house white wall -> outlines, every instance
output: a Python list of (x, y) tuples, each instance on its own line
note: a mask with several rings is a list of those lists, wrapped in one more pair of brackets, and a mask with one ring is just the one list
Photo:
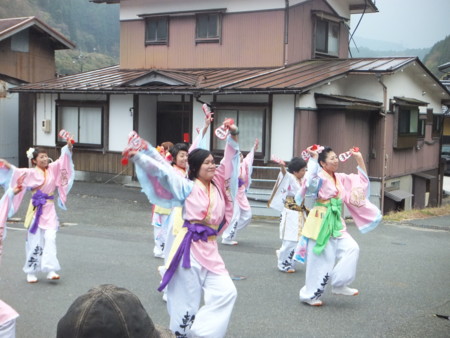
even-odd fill
[(307, 93), (303, 94), (297, 96), (295, 104), (296, 107), (302, 109), (317, 109), (316, 103), (315, 101), (314, 94), (317, 93), (329, 95), (343, 95), (343, 90), (341, 82), (339, 82), (343, 80), (339, 80), (335, 81), (331, 81), (319, 86), (312, 89)]
[[(35, 139), (34, 143), (38, 145), (45, 146), (55, 146), (55, 137), (58, 132), (56, 129), (56, 119), (55, 102), (58, 97), (54, 94), (38, 94), (36, 102), (36, 114), (34, 123), (35, 129)], [(42, 126), (44, 121), (49, 121), (51, 127), (49, 132), (44, 132)]]
[(273, 95), (272, 117), (271, 136), (271, 146), (270, 153), (288, 162), (293, 156), (294, 125), (295, 119), (295, 95)]
[(423, 72), (417, 73), (411, 66), (402, 72), (398, 72), (386, 78), (385, 82), (388, 87), (388, 98), (392, 98), (395, 96), (413, 98), (429, 103), (428, 108), (432, 108), (434, 114), (442, 114), (442, 106), (441, 101), (442, 89), (429, 83), (431, 77)]
[(17, 166), (18, 164), (18, 94), (13, 94), (7, 93), (7, 90), (16, 86), (4, 81), (0, 81), (1, 91), (5, 93), (7, 97), (0, 97), (0, 157)]
[(139, 127), (137, 131), (140, 136), (146, 140), (148, 140), (152, 145), (156, 145), (156, 137), (157, 127), (155, 122), (157, 117), (157, 96), (153, 95), (139, 95)]
[[(383, 87), (380, 81), (387, 87), (387, 100), (391, 99), (395, 96), (411, 98), (430, 103), (427, 108), (433, 108), (433, 112), (436, 114), (442, 113), (441, 104), (441, 100), (443, 96), (442, 89), (435, 84), (432, 84), (429, 75), (423, 71), (413, 67), (419, 67), (411, 65), (411, 66), (390, 75), (386, 75), (379, 78), (374, 75), (352, 75), (338, 81), (342, 84), (343, 90), (343, 95), (352, 96), (380, 102), (384, 101)], [(386, 108), (389, 109), (389, 100), (386, 104), (388, 105)]]
[(133, 107), (133, 94), (127, 95), (114, 95), (110, 97), (109, 127), (109, 151), (123, 151), (123, 150), (127, 144), (128, 139), (128, 135), (133, 129), (133, 113), (130, 112), (130, 108)]

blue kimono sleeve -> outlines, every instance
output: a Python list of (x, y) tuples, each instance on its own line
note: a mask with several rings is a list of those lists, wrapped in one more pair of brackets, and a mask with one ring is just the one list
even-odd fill
[(193, 187), (193, 182), (177, 174), (173, 168), (165, 161), (153, 156), (153, 148), (145, 152), (138, 152), (133, 158), (136, 170), (136, 174), (143, 191), (151, 203), (169, 209), (178, 206), (182, 206), (185, 200), (191, 192)]

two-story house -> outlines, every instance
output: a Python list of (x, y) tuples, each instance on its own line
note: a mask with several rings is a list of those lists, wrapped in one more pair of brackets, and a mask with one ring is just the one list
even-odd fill
[[(17, 166), (19, 162), (19, 153), (24, 154), (30, 145), (34, 143), (34, 131), (33, 127), (34, 111), (34, 95), (21, 94), (20, 103), (17, 94), (8, 93), (9, 89), (22, 84), (37, 82), (54, 78), (56, 73), (55, 60), (55, 50), (75, 48), (75, 45), (61, 34), (47, 25), (36, 17), (21, 17), (17, 18), (0, 19), (0, 157), (4, 158)], [(21, 166), (28, 166), (27, 159), (22, 156)], [(50, 106), (48, 111), (44, 112), (47, 114), (51, 113)]]
[[(372, 182), (372, 199), (385, 210), (439, 204), (441, 177), (439, 170), (439, 117), (442, 105), (450, 100), (450, 93), (417, 58), (405, 57), (367, 58), (349, 58), (349, 24), (352, 14), (378, 12), (374, 2), (365, 0), (128, 0), (91, 0), (100, 3), (120, 3), (120, 65), (14, 88), (14, 92), (36, 95), (35, 124), (44, 120), (44, 106), (54, 106), (55, 115), (51, 122), (55, 131), (63, 128), (73, 132), (77, 141), (75, 163), (79, 175), (121, 175), (128, 178), (133, 175), (132, 166), (121, 168), (120, 157), (130, 131), (135, 130), (152, 143), (190, 141), (197, 127), (203, 124), (202, 101), (211, 103), (215, 108), (215, 128), (227, 117), (235, 118), (240, 128), (240, 146), (244, 152), (250, 150), (255, 138), (261, 139), (260, 151), (256, 154), (256, 164), (266, 165), (273, 154), (287, 161), (311, 144), (330, 145), (338, 153), (358, 145), (364, 155)], [(45, 134), (37, 127), (35, 144), (49, 147), (49, 151), (62, 144), (55, 133)], [(210, 134), (210, 149), (220, 156), (224, 143)], [(341, 163), (341, 171), (354, 172), (354, 162)]]

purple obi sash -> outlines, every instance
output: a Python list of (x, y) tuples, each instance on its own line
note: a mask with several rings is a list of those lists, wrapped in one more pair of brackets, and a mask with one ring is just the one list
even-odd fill
[(47, 199), (49, 199), (53, 200), (55, 196), (44, 193), (40, 190), (37, 190), (32, 196), (32, 203), (36, 210), (34, 221), (29, 231), (30, 233), (35, 234), (38, 228), (40, 216), (42, 215), (42, 209), (43, 205), (45, 205), (47, 201)]
[(190, 250), (192, 241), (196, 241), (201, 240), (207, 242), (209, 236), (217, 236), (217, 231), (205, 225), (197, 223), (191, 223), (186, 220), (183, 225), (183, 227), (187, 227), (188, 230), (173, 258), (169, 266), (162, 279), (162, 281), (157, 291), (162, 291), (170, 281), (174, 274), (180, 262), (183, 257), (182, 268), (191, 268), (190, 259)]

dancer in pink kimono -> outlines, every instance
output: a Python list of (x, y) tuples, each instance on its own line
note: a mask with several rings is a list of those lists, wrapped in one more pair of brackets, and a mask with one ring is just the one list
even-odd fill
[[(58, 190), (57, 202), (60, 208), (65, 209), (65, 203), (74, 179), (74, 169), (72, 159), (72, 144), (69, 140), (63, 148), (59, 159), (51, 163), (46, 152), (36, 149), (30, 148), (27, 154), (35, 168), (17, 168), (4, 161), (4, 165), (7, 169), (6, 175), (10, 177), (8, 187), (15, 187), (20, 180), (23, 190), (15, 195), (9, 202), (8, 216), (11, 217), (18, 209), (27, 190), (32, 190), (32, 196), (24, 224), (28, 229), (26, 245), (26, 259), (23, 270), (27, 275), (27, 282), (32, 283), (38, 282), (37, 273), (41, 271), (47, 273), (47, 279), (56, 280), (61, 277), (55, 272), (61, 270), (56, 251), (56, 233), (59, 227), (59, 222), (56, 212), (54, 191)], [(1, 224), (5, 224), (7, 219), (0, 219)], [(4, 207), (0, 204), (0, 210)]]
[[(171, 212), (171, 209), (164, 208), (157, 205), (153, 205), (152, 220), (154, 239), (154, 246), (153, 251), (154, 257), (159, 258), (164, 258), (164, 250), (166, 242), (167, 232), (167, 220)], [(171, 162), (171, 156), (170, 151), (174, 145), (171, 141), (166, 141), (156, 148), (164, 159), (165, 158), (168, 162)]]
[[(0, 159), (0, 168), (5, 168), (2, 176), (1, 169), (0, 170), (0, 185), (5, 189), (5, 193), (0, 202), (0, 260), (3, 253), (3, 242), (6, 237), (6, 221), (13, 197), (22, 190), (22, 186), (18, 186), (11, 188), (6, 185), (7, 178), (5, 163)], [(16, 329), (16, 319), (20, 316), (13, 308), (0, 299), (0, 337), (15, 337)]]
[(236, 245), (239, 243), (233, 239), (236, 238), (238, 230), (242, 230), (244, 228), (251, 222), (252, 216), (251, 208), (247, 196), (247, 192), (251, 182), (251, 177), (253, 169), (254, 152), (258, 149), (259, 141), (260, 140), (256, 139), (254, 145), (245, 158), (243, 156), (240, 152), (240, 168), (238, 182), (238, 190), (234, 206), (234, 210), (233, 217), (228, 228), (222, 233), (222, 244), (231, 245)]
[[(172, 167), (156, 156), (154, 148), (150, 147), (148, 151), (136, 153), (133, 157), (137, 176), (150, 202), (166, 207), (183, 206), (182, 212), (184, 223), (176, 237), (166, 266), (167, 270), (158, 289), (160, 291), (167, 287), (168, 300), (167, 305), (170, 318), (170, 328), (178, 337), (225, 337), (233, 307), (237, 296), (237, 292), (218, 250), (217, 238), (228, 225), (233, 213), (233, 196), (237, 192), (239, 160), (237, 138), (238, 128), (233, 124), (229, 126), (230, 134), (227, 138), (223, 159), (217, 169), (212, 155), (209, 151), (199, 148), (192, 151), (188, 156), (189, 172), (189, 179), (181, 178)], [(204, 305), (200, 307), (203, 299)]]
[(359, 294), (358, 290), (348, 286), (354, 281), (359, 254), (359, 246), (347, 231), (345, 221), (341, 214), (344, 203), (359, 230), (364, 233), (372, 230), (377, 227), (382, 218), (380, 210), (369, 201), (370, 184), (363, 158), (360, 152), (350, 150), (358, 165), (358, 174), (351, 174), (337, 173), (339, 162), (338, 157), (331, 148), (326, 148), (319, 154), (310, 147), (308, 151), (312, 155), (308, 162), (308, 168), (305, 187), (296, 197), (297, 204), (301, 203), (307, 188), (308, 190), (317, 194), (315, 205), (310, 211), (302, 231), (302, 238), (299, 243), (307, 245), (300, 255), (306, 254), (306, 268), (305, 285), (300, 291), (299, 296), (301, 301), (313, 306), (319, 306), (323, 304), (320, 298), (324, 292), (327, 284), (331, 284), (333, 294), (349, 296), (355, 296)]

